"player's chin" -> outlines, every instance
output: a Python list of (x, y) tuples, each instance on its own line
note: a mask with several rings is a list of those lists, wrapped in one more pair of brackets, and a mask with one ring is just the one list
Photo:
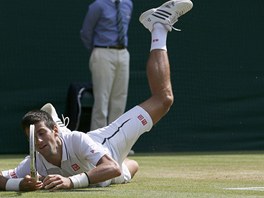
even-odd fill
[(48, 146), (47, 145), (44, 145), (37, 147), (36, 150), (41, 153), (45, 152), (48, 148)]

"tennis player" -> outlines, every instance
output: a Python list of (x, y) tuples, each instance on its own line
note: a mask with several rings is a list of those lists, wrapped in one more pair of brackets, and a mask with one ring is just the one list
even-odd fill
[(139, 137), (144, 133), (149, 131), (169, 110), (173, 102), (173, 96), (170, 75), (170, 68), (166, 46), (167, 32), (174, 29), (173, 25), (178, 19), (182, 15), (189, 11), (193, 5), (190, 0), (170, 0), (157, 8), (148, 10), (141, 15), (139, 19), (142, 24), (151, 32), (151, 45), (149, 58), (147, 64), (147, 75), (152, 96), (137, 106), (128, 111), (108, 126), (88, 133), (84, 133), (75, 131), (72, 132), (66, 128), (58, 117), (55, 109), (51, 104), (47, 104), (40, 110), (29, 111), (22, 119), (22, 126), (28, 137), (30, 124), (35, 124), (36, 140), (36, 167), (41, 181), (37, 181), (30, 177), (30, 157), (27, 157), (14, 169), (2, 171), (0, 175), (0, 190), (31, 191), (41, 189), (55, 190), (60, 189), (85, 188), (89, 186), (107, 186), (111, 184), (115, 184), (126, 183), (130, 181), (138, 170), (138, 162), (128, 159), (127, 155)]

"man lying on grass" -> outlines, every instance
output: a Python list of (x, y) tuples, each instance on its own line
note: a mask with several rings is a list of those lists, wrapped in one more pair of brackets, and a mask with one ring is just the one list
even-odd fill
[(138, 165), (136, 161), (127, 159), (127, 156), (132, 147), (140, 136), (151, 129), (169, 110), (173, 102), (173, 96), (170, 75), (170, 67), (168, 57), (166, 44), (167, 32), (173, 30), (173, 24), (177, 22), (178, 18), (190, 10), (193, 4), (190, 0), (172, 0), (165, 3), (158, 8), (148, 10), (141, 15), (139, 19), (142, 24), (151, 32), (152, 42), (149, 57), (146, 68), (150, 89), (152, 94), (150, 98), (128, 111), (108, 126), (97, 130), (84, 133), (74, 131), (72, 132), (63, 125), (60, 125), (61, 121), (58, 117), (55, 109), (51, 104), (47, 104), (39, 110), (30, 111), (22, 118), (22, 127), (28, 137), (29, 135), (29, 125), (35, 124), (36, 158), (36, 165), (39, 177), (39, 182), (30, 176), (30, 157), (26, 157), (15, 169), (2, 171), (0, 175), (0, 189), (3, 190), (31, 191), (41, 189), (55, 190), (61, 189), (84, 188), (90, 186), (107, 186), (113, 183), (125, 183), (130, 181), (138, 170)]

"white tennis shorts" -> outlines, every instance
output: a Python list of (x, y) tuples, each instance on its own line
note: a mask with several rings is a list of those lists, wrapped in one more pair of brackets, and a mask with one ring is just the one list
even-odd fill
[(110, 151), (111, 156), (121, 165), (123, 161), (127, 156), (132, 147), (143, 133), (148, 131), (152, 128), (153, 124), (152, 120), (150, 116), (144, 109), (139, 106), (135, 106), (135, 107), (125, 113), (112, 123), (106, 127), (91, 131), (87, 133), (93, 140), (101, 144)]

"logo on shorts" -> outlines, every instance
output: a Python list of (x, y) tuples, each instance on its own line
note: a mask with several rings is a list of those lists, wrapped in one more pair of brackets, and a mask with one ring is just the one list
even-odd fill
[(74, 164), (72, 165), (71, 166), (74, 171), (76, 171), (80, 169), (80, 168), (78, 164)]
[(144, 127), (147, 123), (147, 120), (144, 118), (145, 117), (140, 114), (137, 118), (140, 120)]

